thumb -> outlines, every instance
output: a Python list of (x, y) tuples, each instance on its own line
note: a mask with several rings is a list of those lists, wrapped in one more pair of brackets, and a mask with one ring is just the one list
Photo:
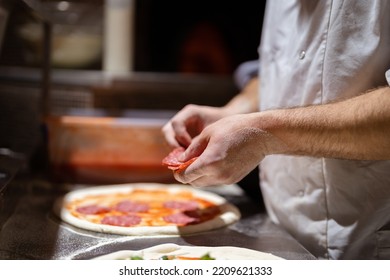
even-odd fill
[(193, 139), (191, 143), (179, 158), (179, 161), (185, 162), (195, 157), (197, 157), (201, 155), (206, 148), (208, 143), (208, 141), (207, 141), (199, 135)]

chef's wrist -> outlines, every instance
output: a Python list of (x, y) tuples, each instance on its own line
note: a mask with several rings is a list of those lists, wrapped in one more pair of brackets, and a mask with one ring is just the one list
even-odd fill
[(276, 110), (272, 111), (267, 111), (251, 114), (252, 121), (250, 121), (250, 125), (255, 127), (261, 131), (259, 135), (259, 143), (264, 151), (265, 156), (275, 154), (295, 154), (296, 152), (292, 146), (290, 145), (279, 136), (283, 134), (284, 125), (282, 121), (283, 117), (280, 115), (281, 111)]

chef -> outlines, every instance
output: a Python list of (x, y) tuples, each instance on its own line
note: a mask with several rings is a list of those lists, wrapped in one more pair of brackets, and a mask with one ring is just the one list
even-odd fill
[(194, 157), (199, 157), (183, 172), (174, 174), (178, 181), (196, 186), (204, 186), (237, 182), (260, 163), (260, 183), (267, 211), (272, 221), (282, 226), (313, 254), (320, 259), (390, 259), (390, 37), (390, 1), (374, 0), (370, 1), (334, 0), (323, 1), (301, 0), (271, 0), (267, 4), (259, 53), (258, 77), (250, 79), (240, 94), (223, 107), (217, 108), (204, 106), (188, 105), (175, 115), (163, 128), (166, 139), (173, 146), (183, 146), (187, 149), (179, 160), (184, 161)]

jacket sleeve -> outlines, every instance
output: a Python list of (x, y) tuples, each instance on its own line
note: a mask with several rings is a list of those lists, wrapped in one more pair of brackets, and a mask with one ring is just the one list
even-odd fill
[(260, 61), (258, 60), (250, 60), (252, 61), (247, 61), (240, 64), (236, 69), (233, 75), (234, 81), (236, 85), (239, 89), (241, 89), (254, 77), (258, 76), (259, 72)]

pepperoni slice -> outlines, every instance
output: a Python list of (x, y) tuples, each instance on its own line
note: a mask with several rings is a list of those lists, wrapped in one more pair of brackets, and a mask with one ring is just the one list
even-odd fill
[(111, 225), (116, 226), (120, 226), (125, 227), (134, 226), (140, 223), (141, 221), (141, 217), (134, 215), (115, 215), (111, 216), (107, 216), (102, 219), (101, 222), (103, 224)]
[(202, 221), (211, 219), (216, 216), (220, 213), (220, 211), (219, 207), (214, 207), (209, 207), (202, 209), (198, 209), (185, 211), (185, 214), (190, 217), (193, 218), (197, 219)]
[(171, 223), (179, 225), (186, 225), (198, 222), (200, 220), (197, 218), (191, 217), (183, 213), (177, 213), (166, 216), (164, 216), (163, 219), (166, 222)]
[(180, 166), (183, 163), (178, 160), (179, 156), (186, 150), (182, 147), (178, 147), (173, 150), (162, 160), (162, 164), (168, 166), (169, 169)]
[(186, 150), (182, 147), (178, 147), (173, 150), (162, 160), (162, 164), (166, 166), (170, 169), (174, 171), (179, 171), (179, 172), (184, 170), (198, 158), (196, 157), (195, 157), (185, 162), (182, 162), (178, 160), (178, 159), (182, 153)]
[(120, 212), (129, 213), (147, 212), (149, 210), (149, 206), (147, 204), (143, 203), (134, 202), (129, 200), (125, 200), (123, 201), (118, 203), (115, 207), (116, 210)]
[(94, 215), (99, 214), (106, 213), (110, 211), (110, 208), (93, 204), (94, 205), (89, 205), (77, 207), (76, 210), (78, 212), (82, 214), (89, 215)]
[(197, 159), (197, 157), (195, 157), (181, 164), (177, 167), (171, 168), (169, 169), (176, 171), (176, 172), (180, 172), (183, 171)]
[(184, 211), (193, 211), (199, 208), (199, 206), (197, 202), (195, 201), (168, 201), (163, 204), (163, 205), (165, 208), (172, 209), (176, 209)]

